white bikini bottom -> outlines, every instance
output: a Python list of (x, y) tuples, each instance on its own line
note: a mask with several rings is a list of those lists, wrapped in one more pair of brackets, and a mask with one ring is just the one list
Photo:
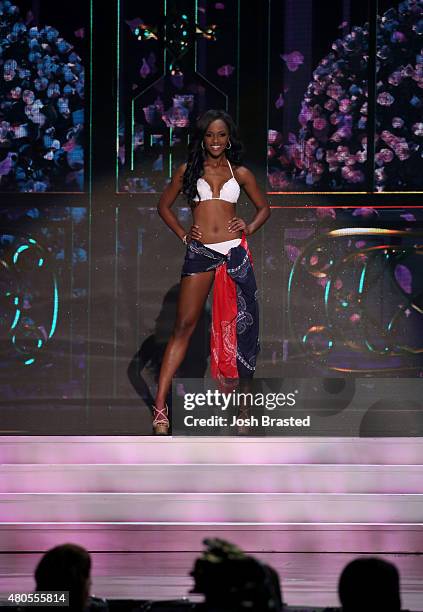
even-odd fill
[(230, 249), (237, 247), (241, 243), (241, 239), (235, 239), (231, 240), (228, 240), (223, 242), (207, 244), (203, 245), (224, 255), (228, 253)]

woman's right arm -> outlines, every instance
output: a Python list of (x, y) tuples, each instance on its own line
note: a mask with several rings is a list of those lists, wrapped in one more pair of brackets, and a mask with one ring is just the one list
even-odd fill
[(172, 231), (174, 231), (178, 237), (182, 240), (186, 234), (185, 230), (181, 225), (171, 208), (182, 189), (183, 176), (186, 168), (186, 164), (182, 164), (177, 170), (173, 176), (171, 182), (166, 187), (161, 196), (157, 207), (159, 215)]
[(186, 164), (182, 164), (177, 170), (173, 176), (171, 181), (166, 187), (162, 194), (157, 207), (159, 215), (172, 231), (182, 240), (187, 239), (185, 240), (191, 241), (192, 239), (201, 240), (202, 235), (198, 225), (192, 225), (188, 232), (182, 227), (171, 208), (182, 189), (183, 183), (183, 176), (186, 168)]

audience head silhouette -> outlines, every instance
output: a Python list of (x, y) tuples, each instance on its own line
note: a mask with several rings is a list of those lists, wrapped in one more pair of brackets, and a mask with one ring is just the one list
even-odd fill
[(223, 540), (218, 539), (204, 540), (207, 548), (201, 557), (197, 559), (191, 574), (195, 581), (193, 592), (204, 594), (206, 609), (220, 612), (244, 610), (260, 610), (260, 612), (280, 612), (283, 607), (278, 575), (273, 569), (251, 556), (247, 555), (237, 547)]
[(89, 596), (91, 561), (89, 553), (83, 548), (77, 545), (71, 544), (64, 544), (47, 551), (38, 564), (35, 571), (36, 591), (69, 591), (70, 610), (75, 611), (83, 611)]
[(400, 590), (400, 582), (398, 570), (393, 564), (378, 558), (357, 558), (351, 562), (344, 568), (339, 581), (338, 592), (343, 612), (397, 612), (401, 611)]

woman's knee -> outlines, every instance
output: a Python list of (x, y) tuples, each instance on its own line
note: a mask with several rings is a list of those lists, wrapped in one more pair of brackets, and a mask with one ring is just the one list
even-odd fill
[(176, 321), (175, 326), (173, 332), (174, 336), (178, 338), (183, 338), (190, 337), (195, 329), (196, 321), (189, 319), (182, 319)]

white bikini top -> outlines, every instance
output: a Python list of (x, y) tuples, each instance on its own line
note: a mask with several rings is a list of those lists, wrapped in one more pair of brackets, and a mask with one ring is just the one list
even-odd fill
[(240, 192), (240, 187), (234, 176), (230, 162), (227, 159), (232, 176), (232, 177), (225, 182), (221, 188), (220, 191), (219, 197), (213, 197), (212, 189), (208, 182), (204, 178), (200, 177), (197, 181), (197, 190), (200, 196), (201, 197), (196, 196), (193, 200), (195, 201), (218, 200), (223, 200), (229, 203), (235, 204), (239, 198)]

